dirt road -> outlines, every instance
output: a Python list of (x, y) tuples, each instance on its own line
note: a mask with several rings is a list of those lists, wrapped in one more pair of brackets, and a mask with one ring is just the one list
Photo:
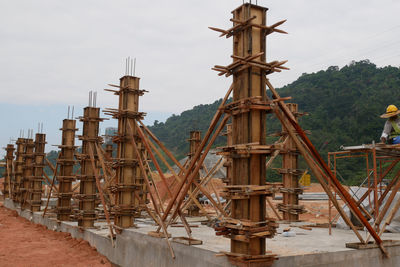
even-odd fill
[(10, 266), (15, 267), (23, 267), (30, 266), (34, 267), (55, 266), (83, 266), (87, 267), (91, 266), (112, 267), (107, 258), (98, 253), (95, 248), (91, 247), (86, 241), (74, 239), (67, 233), (56, 232), (49, 230), (43, 226), (35, 224), (17, 215), (16, 211), (7, 210), (0, 202), (0, 267)]

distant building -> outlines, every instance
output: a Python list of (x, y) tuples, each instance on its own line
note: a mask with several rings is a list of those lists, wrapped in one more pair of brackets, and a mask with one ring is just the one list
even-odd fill
[(114, 127), (107, 127), (105, 130), (105, 135), (104, 140), (105, 138), (105, 144), (112, 144), (112, 138), (118, 134), (118, 128)]

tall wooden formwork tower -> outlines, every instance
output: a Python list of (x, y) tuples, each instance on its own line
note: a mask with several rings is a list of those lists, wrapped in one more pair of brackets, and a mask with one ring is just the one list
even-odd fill
[(46, 135), (42, 133), (37, 133), (35, 137), (34, 148), (34, 157), (32, 166), (33, 168), (32, 172), (32, 176), (28, 177), (30, 185), (28, 191), (28, 204), (31, 211), (34, 212), (40, 211), (41, 205), (42, 188), (43, 176), (43, 171), (45, 166), (44, 162), (45, 158), (45, 153)]
[(14, 149), (15, 151), (14, 145), (10, 144), (9, 143), (5, 149), (6, 151), (5, 161), (6, 159), (6, 164), (4, 176), (4, 186), (3, 184), (4, 191), (3, 189), (4, 198), (11, 198), (12, 196), (11, 192), (12, 192), (13, 169)]
[(285, 62), (266, 62), (266, 36), (273, 32), (284, 32), (275, 28), (284, 22), (280, 22), (268, 27), (266, 23), (266, 14), (268, 9), (263, 7), (246, 3), (234, 10), (232, 21), (234, 25), (231, 29), (225, 30), (210, 28), (222, 33), (220, 36), (233, 37), (233, 63), (227, 66), (216, 66), (212, 69), (219, 71), (219, 75), (233, 76), (233, 102), (224, 106), (224, 110), (232, 116), (232, 145), (224, 148), (232, 161), (232, 177), (231, 184), (225, 187), (225, 196), (231, 199), (231, 209), (230, 218), (224, 218), (221, 229), (221, 234), (231, 239), (231, 251), (227, 253), (231, 261), (240, 266), (267, 266), (273, 262), (275, 255), (266, 254), (266, 239), (274, 236), (278, 225), (271, 219), (266, 217), (266, 196), (271, 194), (275, 189), (266, 184), (266, 157), (271, 154), (271, 146), (266, 145), (266, 112), (270, 110), (272, 102), (266, 96), (266, 75), (280, 70)]
[[(199, 131), (191, 131), (190, 134), (190, 138), (188, 139), (190, 148), (188, 156), (189, 160), (192, 160), (196, 152), (200, 145), (201, 141), (201, 132)], [(199, 216), (199, 207), (193, 203), (188, 207), (188, 215), (191, 216)], [(200, 183), (200, 172), (198, 172), (194, 178), (196, 182)], [(192, 184), (188, 194), (191, 194), (196, 189), (196, 185)], [(199, 200), (201, 194), (197, 194), (197, 200)]]
[[(82, 141), (81, 164), (81, 174), (78, 176), (80, 180), (79, 208), (78, 219), (78, 226), (86, 228), (94, 227), (94, 222), (96, 218), (95, 208), (96, 206), (96, 195), (97, 197), (95, 172), (98, 168), (98, 158), (96, 148), (95, 150), (96, 145), (100, 143), (102, 139), (99, 135), (99, 122), (103, 120), (100, 116), (100, 108), (94, 107), (90, 104), (89, 106), (84, 108), (84, 114), (79, 120), (83, 122), (82, 135), (78, 137)], [(90, 145), (93, 150), (95, 161), (94, 163), (96, 167), (95, 170), (92, 168), (89, 147)]]
[[(298, 168), (298, 158), (299, 152), (293, 139), (289, 136), (284, 127), (282, 127), (283, 135), (285, 139), (283, 148), (280, 152), (282, 155), (282, 168), (280, 171), (282, 174), (282, 179), (283, 187), (280, 189), (282, 193), (283, 197), (283, 203), (278, 204), (278, 208), (283, 214), (283, 220), (290, 222), (294, 222), (299, 220), (299, 214), (304, 213), (305, 211), (304, 207), (299, 204), (299, 199), (298, 195), (302, 193), (303, 189), (299, 187), (299, 177), (302, 173)], [(298, 105), (293, 103), (286, 104), (289, 109), (297, 118), (298, 114)]]
[[(233, 145), (237, 145), (251, 143), (256, 143), (262, 145), (266, 145), (266, 113), (256, 109), (241, 113), (232, 116), (232, 141)], [(266, 100), (265, 96), (266, 92), (265, 87), (265, 71), (257, 67), (253, 66), (237, 72), (233, 75), (233, 101), (238, 101), (242, 99), (255, 99)], [(248, 158), (232, 158), (232, 185), (264, 185), (266, 177), (265, 162), (267, 155), (251, 153)], [(250, 27), (238, 33), (233, 36), (234, 48), (233, 54), (239, 58), (235, 58), (234, 61), (261, 53), (260, 60), (265, 62), (266, 35), (261, 28)], [(265, 195), (253, 195), (248, 198), (232, 200), (231, 218), (249, 220), (253, 222), (261, 222), (265, 221)], [(264, 236), (256, 238), (252, 238), (245, 242), (232, 238), (231, 243), (231, 252), (240, 253), (247, 255), (261, 255), (265, 254), (266, 249)], [(255, 17), (251, 22), (260, 25), (266, 25), (266, 8), (246, 4), (233, 11), (233, 18), (240, 21), (245, 21)]]
[(23, 167), (23, 172), (20, 191), (21, 189), (21, 209), (24, 209), (29, 208), (28, 202), (29, 198), (29, 190), (31, 186), (30, 182), (30, 178), (33, 174), (34, 146), (35, 148), (34, 140), (31, 138), (27, 138), (29, 139), (25, 139), (25, 152), (23, 155), (24, 164)]
[(116, 190), (116, 204), (114, 208), (115, 220), (116, 227), (123, 228), (133, 227), (134, 223), (134, 218), (140, 216), (140, 196), (145, 195), (144, 191), (143, 175), (139, 169), (138, 158), (139, 156), (135, 151), (130, 138), (132, 134), (138, 147), (142, 147), (140, 143), (140, 139), (137, 132), (136, 120), (143, 119), (145, 113), (139, 112), (139, 98), (147, 91), (139, 89), (139, 84), (140, 78), (128, 75), (124, 75), (120, 80), (120, 85), (109, 85), (120, 89), (118, 90), (108, 90), (119, 96), (119, 104), (118, 109), (107, 109), (104, 114), (111, 115), (118, 120), (118, 134), (112, 139), (117, 145), (117, 153), (114, 161), (114, 165), (116, 169), (116, 182), (115, 186)]
[(59, 158), (57, 162), (60, 168), (57, 176), (56, 176), (59, 186), (57, 205), (57, 219), (61, 221), (69, 221), (72, 213), (71, 200), (73, 195), (72, 184), (76, 179), (73, 170), (75, 163), (75, 134), (78, 129), (76, 127), (76, 120), (70, 119), (64, 119), (61, 130), (62, 132), (62, 138), (61, 145), (57, 147), (61, 149)]
[(21, 186), (23, 172), (24, 158), (23, 156), (25, 152), (25, 138), (18, 138), (16, 142), (17, 147), (16, 151), (15, 170), (14, 176), (15, 174), (15, 182), (13, 188), (13, 198), (14, 202), (19, 203), (21, 203), (22, 195), (20, 188)]

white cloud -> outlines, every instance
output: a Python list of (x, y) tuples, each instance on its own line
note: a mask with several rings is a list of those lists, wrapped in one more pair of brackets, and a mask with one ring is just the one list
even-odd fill
[[(104, 107), (116, 106), (116, 96), (102, 91), (108, 83), (118, 83), (118, 78), (124, 73), (124, 57), (131, 56), (137, 57), (137, 75), (141, 77), (141, 86), (151, 92), (142, 97), (141, 110), (148, 112), (154, 111), (178, 113), (195, 105), (210, 102), (223, 96), (230, 83), (230, 79), (219, 77), (210, 68), (215, 64), (229, 64), (232, 39), (218, 38), (218, 34), (209, 30), (208, 26), (229, 28), (231, 12), (241, 1), (222, 0), (164, 1), (107, 1), (103, 0), (81, 1), (28, 0), (10, 1), (3, 0), (0, 4), (0, 84), (1, 102), (13, 103), (74, 104), (86, 104), (88, 90), (99, 91), (98, 104)], [(344, 65), (354, 59), (369, 58), (381, 65), (390, 64), (399, 65), (400, 55), (398, 48), (400, 24), (397, 20), (397, 13), (400, 8), (400, 2), (391, 0), (373, 1), (344, 1), (296, 0), (278, 1), (257, 1), (269, 7), (268, 25), (283, 19), (289, 19), (281, 28), (288, 31), (289, 35), (274, 34), (268, 37), (268, 60), (289, 60), (290, 71), (271, 75), (271, 79), (277, 87), (293, 81), (304, 72), (311, 72), (333, 65)]]

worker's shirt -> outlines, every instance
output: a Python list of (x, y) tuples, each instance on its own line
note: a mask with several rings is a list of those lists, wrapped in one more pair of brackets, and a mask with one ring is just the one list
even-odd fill
[[(390, 119), (388, 119), (385, 124), (384, 127), (381, 137), (383, 137), (387, 139), (391, 135), (394, 130), (391, 123)], [(399, 127), (400, 129), (400, 117), (398, 116), (394, 121)]]

